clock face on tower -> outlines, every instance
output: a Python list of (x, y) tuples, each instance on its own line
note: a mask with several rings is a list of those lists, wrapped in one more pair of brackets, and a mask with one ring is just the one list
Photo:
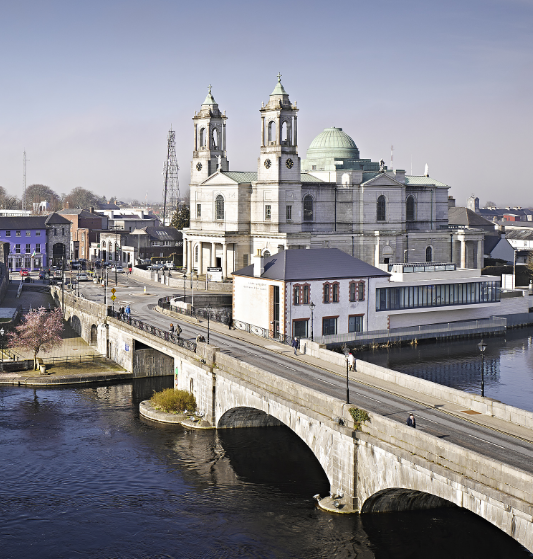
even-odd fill
[(289, 159), (286, 160), (286, 166), (289, 170), (290, 169), (292, 168), (294, 164), (293, 160), (289, 158)]
[(266, 167), (268, 170), (271, 166), (271, 161), (270, 159), (266, 159), (264, 162), (265, 169)]
[(199, 162), (198, 164), (197, 162), (196, 169), (199, 171), (201, 171), (202, 167), (202, 164)]

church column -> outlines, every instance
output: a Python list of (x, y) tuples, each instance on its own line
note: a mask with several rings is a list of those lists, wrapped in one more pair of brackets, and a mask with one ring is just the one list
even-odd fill
[(466, 242), (464, 236), (460, 239), (461, 247), (461, 258), (460, 265), (462, 269), (466, 268)]
[(216, 243), (212, 242), (211, 245), (211, 262), (210, 266), (213, 267), (217, 266), (216, 265)]
[(211, 128), (210, 123), (207, 123), (206, 128), (206, 139), (205, 146), (206, 144), (206, 149), (210, 150), (212, 149), (211, 142)]
[(198, 127), (195, 123), (194, 128), (194, 150), (197, 151), (198, 151)]
[(203, 245), (201, 241), (198, 244), (198, 264), (197, 271), (199, 275), (203, 273)]
[(187, 250), (186, 248), (187, 254), (187, 265), (186, 270), (187, 274), (190, 274), (192, 268), (191, 263), (192, 265), (192, 241), (187, 241)]
[(477, 268), (482, 270), (484, 261), (483, 248), (483, 241), (479, 239), (477, 247)]
[(223, 279), (226, 279), (227, 275), (227, 245), (224, 241), (223, 246), (222, 267), (222, 273)]
[(294, 116), (294, 121), (293, 140), (293, 145), (295, 146), (299, 145), (297, 143), (297, 118), (298, 117)]
[(265, 145), (265, 120), (263, 116), (261, 119), (261, 147), (264, 147)]
[(222, 137), (222, 151), (226, 152), (226, 126), (225, 122), (223, 122), (222, 127), (223, 132)]
[(182, 240), (182, 266), (184, 269), (187, 265), (187, 252), (186, 248), (187, 244), (187, 241), (185, 237), (183, 237)]
[(281, 119), (279, 116), (276, 121), (276, 134), (277, 144), (280, 145), (281, 145)]

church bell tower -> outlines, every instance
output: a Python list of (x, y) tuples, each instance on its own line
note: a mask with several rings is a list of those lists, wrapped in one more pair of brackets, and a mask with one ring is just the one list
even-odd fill
[(278, 183), (286, 181), (295, 182), (300, 182), (300, 160), (297, 147), (297, 107), (290, 102), (288, 94), (281, 83), (281, 74), (278, 73), (278, 83), (269, 97), (268, 103), (260, 108), (261, 118), (261, 148), (258, 166), (258, 182), (269, 182), (274, 181)]
[(211, 92), (211, 84), (208, 88), (208, 93), (199, 112), (193, 116), (194, 132), (194, 148), (191, 169), (191, 185), (197, 185), (201, 183), (218, 170), (229, 171), (229, 165), (226, 152), (226, 114), (221, 112)]

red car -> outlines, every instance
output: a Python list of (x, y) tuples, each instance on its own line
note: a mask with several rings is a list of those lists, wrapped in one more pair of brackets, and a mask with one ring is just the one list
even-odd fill
[(21, 269), (20, 272), (19, 271), (21, 277), (24, 277), (29, 276), (29, 270), (25, 269)]

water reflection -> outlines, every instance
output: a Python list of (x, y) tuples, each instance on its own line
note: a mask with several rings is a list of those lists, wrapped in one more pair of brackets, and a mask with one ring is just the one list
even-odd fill
[[(406, 346), (374, 351), (365, 351), (358, 354), (360, 359), (457, 389), (479, 394), (481, 389), (481, 356), (478, 348), (479, 338), (453, 341), (421, 343), (414, 347)], [(533, 411), (533, 327), (507, 331), (506, 336), (486, 338), (487, 348), (485, 352), (484, 372), (485, 376), (485, 395), (513, 406)]]
[(2, 527), (2, 558), (38, 557), (42, 558), (101, 557), (156, 558), (313, 558), (480, 557), (531, 557), (504, 534), (462, 510), (354, 516), (329, 515), (316, 509), (311, 495), (330, 489), (323, 470), (306, 445), (287, 428), (244, 429), (220, 431), (189, 431), (181, 427), (144, 421), (138, 417), (137, 403), (151, 394), (155, 385), (165, 386), (152, 380), (112, 386), (33, 390), (0, 386), (0, 520)]

